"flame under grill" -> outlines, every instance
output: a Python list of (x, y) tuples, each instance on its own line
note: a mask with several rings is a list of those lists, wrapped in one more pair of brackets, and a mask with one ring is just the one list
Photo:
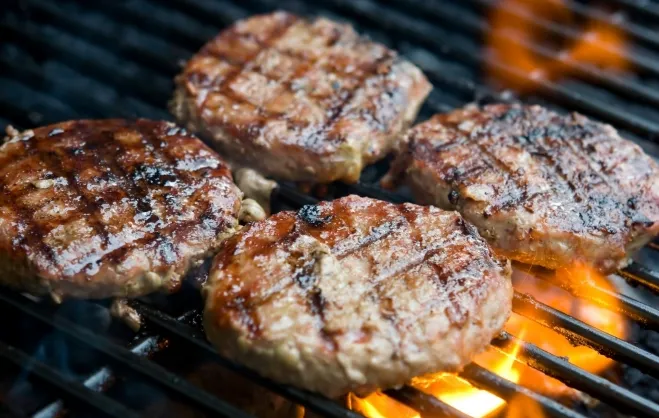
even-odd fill
[[(484, 13), (494, 0), (466, 0), (462, 2), (410, 0), (325, 0), (308, 3), (302, 0), (167, 0), (158, 4), (150, 0), (88, 2), (81, 0), (23, 0), (0, 18), (0, 68), (0, 124), (25, 128), (67, 119), (90, 117), (144, 117), (170, 119), (165, 108), (180, 61), (186, 59), (221, 28), (251, 14), (281, 8), (304, 14), (322, 14), (351, 21), (357, 29), (401, 51), (422, 68), (436, 87), (419, 117), (451, 109), (472, 100), (511, 100), (479, 83), (481, 68), (489, 66), (514, 72), (508, 63), (495, 61), (482, 52), (482, 37), (490, 30)], [(199, 328), (196, 291), (186, 290), (163, 303), (154, 298), (129, 302), (144, 318), (145, 328), (134, 341), (119, 332), (97, 332), (63, 315), (54, 315), (55, 308), (0, 288), (0, 312), (20, 325), (30, 324), (32, 333), (56, 333), (68, 345), (79, 348), (94, 368), (81, 380), (63, 366), (44, 361), (12, 328), (0, 332), (0, 363), (28, 373), (35, 388), (56, 394), (36, 403), (29, 414), (40, 417), (56, 416), (65, 409), (84, 416), (138, 417), (135, 408), (112, 390), (125, 378), (143, 381), (169, 396), (215, 416), (245, 417), (249, 415), (192, 384), (156, 360), (179, 345), (187, 353), (185, 362), (197, 356), (209, 359), (324, 417), (357, 417), (362, 416), (328, 399), (264, 379), (254, 372), (217, 356)], [(659, 156), (659, 112), (650, 108), (659, 104), (659, 35), (643, 24), (622, 23), (620, 29), (632, 40), (634, 47), (621, 52), (638, 74), (628, 77), (577, 64), (576, 73), (587, 78), (588, 82), (570, 78), (559, 82), (536, 80), (538, 90), (528, 100), (550, 107), (577, 110), (615, 125), (652, 155)], [(508, 352), (512, 346), (519, 345), (518, 360), (625, 413), (645, 417), (659, 417), (658, 404), (604, 378), (580, 369), (567, 361), (505, 332), (491, 342), (494, 348)], [(517, 291), (513, 310), (611, 358), (659, 379), (659, 356), (606, 333)], [(461, 372), (461, 378), (506, 400), (521, 396), (539, 403), (548, 416), (577, 418), (585, 416), (549, 397), (509, 381), (474, 363)], [(659, 310), (634, 298), (597, 286), (580, 292), (551, 277), (541, 277), (588, 301), (608, 308), (612, 300), (617, 312), (646, 329), (659, 331)], [(384, 392), (389, 396), (421, 412), (423, 417), (466, 417), (451, 406), (411, 386)], [(331, 185), (331, 197), (352, 193), (398, 202), (411, 198), (380, 189), (377, 182), (385, 169), (385, 163), (368, 167), (357, 185)], [(656, 264), (659, 244), (648, 245), (648, 263), (635, 263), (618, 274), (632, 284), (659, 293), (659, 272)], [(317, 201), (288, 183), (275, 190), (275, 206), (293, 208)], [(618, 0), (612, 2), (637, 22), (659, 17), (659, 7), (630, 0)], [(566, 1), (570, 12), (584, 19), (605, 19), (598, 11), (579, 2)], [(530, 23), (568, 38), (577, 36), (568, 28), (536, 16)], [(103, 302), (76, 302), (85, 309), (92, 309)], [(0, 404), (5, 399), (0, 385)]]

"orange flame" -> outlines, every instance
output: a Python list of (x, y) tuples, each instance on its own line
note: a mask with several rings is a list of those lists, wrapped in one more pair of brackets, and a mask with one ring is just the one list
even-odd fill
[(421, 418), (419, 413), (410, 408), (379, 392), (375, 392), (362, 399), (353, 394), (349, 394), (349, 407), (353, 410), (358, 412), (369, 418)]
[[(502, 399), (486, 391), (475, 388), (468, 382), (452, 374), (439, 373), (413, 379), (412, 385), (425, 392), (433, 395), (457, 409), (475, 418), (490, 416), (499, 411), (505, 406), (506, 402)], [(417, 412), (380, 393), (374, 393), (363, 399), (350, 394), (350, 407), (368, 418), (421, 418)], [(520, 377), (520, 372), (513, 366), (520, 346), (515, 346), (511, 353), (505, 356), (497, 355), (498, 362), (492, 362), (491, 353), (484, 353), (478, 356), (475, 361), (489, 367), (493, 372), (516, 383)]]
[[(615, 337), (622, 338), (626, 337), (626, 322), (622, 316), (610, 310), (602, 308), (581, 299), (576, 298), (569, 293), (542, 280), (517, 272), (514, 277), (515, 287), (520, 293), (528, 293), (541, 302), (572, 316)], [(570, 362), (583, 369), (593, 373), (600, 373), (612, 365), (612, 360), (585, 346), (574, 346), (566, 337), (551, 329), (513, 313), (506, 326), (506, 330), (512, 334), (517, 334), (523, 329), (527, 334), (526, 340), (549, 352), (558, 356), (567, 357)], [(602, 289), (611, 291), (615, 289), (608, 279), (584, 264), (578, 264), (573, 267), (560, 270), (556, 272), (557, 279), (569, 282), (578, 291), (585, 291), (594, 285)], [(567, 390), (565, 385), (538, 372), (531, 369), (520, 378), (520, 384), (527, 385), (541, 392), (557, 395)], [(614, 309), (616, 301), (612, 299), (603, 301)]]
[(523, 396), (516, 396), (510, 401), (505, 418), (544, 418), (545, 416), (544, 412), (538, 403), (531, 399)]
[(554, 80), (561, 76), (579, 72), (579, 67), (570, 64), (577, 63), (604, 68), (614, 71), (623, 71), (629, 68), (629, 62), (623, 53), (628, 38), (619, 27), (611, 23), (599, 20), (588, 21), (578, 39), (558, 50), (548, 52), (539, 42), (551, 38), (551, 34), (545, 33), (545, 29), (533, 21), (539, 18), (562, 22), (574, 20), (571, 12), (564, 0), (502, 0), (493, 8), (490, 18), (490, 29), (487, 40), (487, 46), (492, 58), (487, 69), (490, 77), (502, 85), (524, 91), (533, 90), (539, 80)]
[[(442, 374), (433, 376), (431, 385), (418, 379), (412, 383), (420, 389), (432, 394), (453, 407), (475, 418), (488, 417), (501, 410), (506, 405), (505, 401), (489, 392), (475, 388), (466, 381), (454, 375)], [(492, 372), (513, 382), (518, 382), (521, 376), (520, 370), (515, 367), (515, 362), (520, 346), (516, 345), (510, 354), (503, 356), (497, 355), (498, 361), (493, 361), (492, 353), (487, 351), (475, 358), (475, 362), (489, 368)], [(525, 333), (523, 329), (521, 333), (522, 339)]]

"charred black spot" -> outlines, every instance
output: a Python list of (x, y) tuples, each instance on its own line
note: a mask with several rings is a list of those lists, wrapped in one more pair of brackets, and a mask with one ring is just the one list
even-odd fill
[(304, 205), (298, 213), (298, 217), (307, 223), (313, 226), (318, 227), (323, 225), (327, 223), (332, 219), (331, 215), (326, 216), (322, 217), (322, 212), (319, 206), (315, 205)]
[(310, 292), (311, 306), (310, 306), (312, 313), (320, 316), (324, 321), (324, 313), (326, 301), (319, 288), (315, 288)]
[(460, 197), (460, 196), (459, 192), (455, 190), (451, 190), (448, 194), (448, 198), (449, 202), (453, 205), (457, 205), (459, 201)]
[(303, 275), (298, 275), (294, 278), (297, 284), (303, 289), (307, 289), (311, 287), (313, 287), (316, 282), (316, 277), (312, 275), (302, 274)]
[(627, 200), (627, 206), (631, 209), (637, 209), (638, 198), (637, 197), (633, 197)]
[(58, 135), (64, 132), (64, 130), (60, 128), (55, 128), (49, 132), (48, 135), (50, 137), (57, 135)]
[(138, 211), (142, 213), (151, 211), (151, 207), (149, 202), (145, 199), (138, 199), (136, 203), (136, 208), (137, 206)]
[(170, 168), (166, 167), (151, 166), (145, 165), (139, 165), (132, 175), (133, 180), (136, 181), (143, 180), (152, 185), (165, 186), (169, 183), (177, 181), (177, 176)]
[(456, 221), (456, 223), (462, 230), (465, 234), (469, 235), (478, 239), (480, 239), (480, 237), (477, 230), (475, 226), (474, 226), (470, 223), (466, 221), (465, 221), (463, 217), (459, 216)]

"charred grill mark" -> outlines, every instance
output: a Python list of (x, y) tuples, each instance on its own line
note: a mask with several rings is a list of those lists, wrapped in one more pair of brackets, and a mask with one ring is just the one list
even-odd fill
[[(632, 223), (639, 215), (644, 216), (628, 206), (624, 202), (619, 200), (620, 196), (619, 192), (620, 188), (620, 184), (613, 185), (611, 181), (616, 181), (615, 177), (611, 176), (607, 177), (603, 170), (599, 170), (594, 167), (597, 163), (592, 157), (590, 152), (583, 147), (583, 141), (585, 136), (594, 135), (598, 134), (598, 127), (590, 125), (591, 121), (586, 123), (585, 127), (572, 125), (562, 124), (560, 128), (558, 129), (559, 133), (566, 132), (571, 132), (570, 136), (574, 141), (567, 140), (566, 135), (559, 134), (558, 139), (578, 158), (585, 162), (589, 170), (586, 176), (580, 177), (582, 187), (589, 187), (585, 180), (593, 176), (599, 177), (608, 189), (607, 196), (615, 196), (616, 200), (620, 203), (619, 208), (621, 213)], [(581, 145), (581, 153), (572, 142), (577, 142)]]
[(301, 262), (303, 264), (295, 269), (293, 276), (293, 282), (301, 289), (305, 303), (310, 314), (314, 316), (318, 322), (318, 330), (320, 335), (333, 351), (336, 351), (338, 346), (337, 342), (334, 338), (333, 334), (327, 332), (326, 327), (325, 310), (326, 302), (318, 283), (318, 278), (315, 272), (317, 258), (312, 254), (290, 254), (296, 258), (297, 263)]
[[(224, 76), (218, 85), (215, 90), (236, 103), (241, 103), (250, 104), (241, 98), (234, 95), (230, 88), (228, 88), (235, 79), (252, 65), (256, 56), (286, 34), (289, 29), (298, 21), (298, 17), (291, 15), (287, 15), (285, 24), (280, 27), (271, 34), (271, 36), (262, 42), (259, 42), (259, 47), (254, 53), (250, 55), (242, 66), (237, 67)], [(265, 121), (261, 120), (255, 125), (250, 126), (250, 130), (260, 131)], [(200, 104), (199, 109), (205, 109), (209, 95)], [(230, 130), (231, 126), (227, 124), (221, 124), (226, 128)]]
[(358, 240), (357, 245), (345, 248), (337, 248), (337, 246), (333, 249), (333, 253), (336, 249), (335, 255), (340, 259), (344, 258), (362, 249), (363, 248), (372, 244), (379, 240), (383, 239), (395, 232), (400, 230), (406, 223), (405, 219), (399, 218), (395, 220), (384, 222), (384, 223), (372, 228), (368, 235)]
[[(32, 210), (25, 206), (18, 203), (24, 194), (18, 194), (9, 190), (2, 177), (0, 177), (0, 202), (4, 206), (11, 207), (16, 213), (19, 224), (25, 226), (25, 230), (20, 232), (21, 238), (11, 243), (14, 248), (23, 247), (23, 251), (26, 256), (32, 251), (36, 251), (46, 257), (50, 263), (54, 263), (55, 259), (55, 254), (52, 248), (44, 242), (43, 238), (46, 233), (45, 229), (32, 219), (33, 214)], [(24, 149), (22, 155), (17, 158), (26, 159), (35, 159), (34, 144), (38, 139), (33, 137), (22, 142)]]
[[(588, 129), (581, 131), (579, 127), (566, 124), (559, 116), (550, 119), (549, 125), (532, 129), (529, 136), (533, 139), (532, 143), (542, 152), (551, 165), (543, 164), (543, 168), (547, 167), (553, 169), (553, 173), (545, 170), (551, 180), (562, 180), (566, 195), (574, 200), (581, 209), (578, 217), (583, 228), (588, 231), (597, 230), (609, 234), (618, 233), (607, 220), (610, 215), (600, 216), (595, 213), (596, 208), (605, 207), (619, 211), (629, 220), (635, 217), (622, 203), (612, 198), (617, 195), (617, 191), (593, 168), (589, 155), (584, 155), (587, 151), (583, 149), (579, 152), (571, 143), (568, 138), (581, 141), (584, 132), (593, 132)], [(557, 141), (559, 147), (568, 151), (570, 156), (584, 164), (584, 171), (579, 171), (575, 177), (577, 185), (566, 172), (565, 159), (556, 155), (557, 151), (549, 142), (546, 147), (542, 143), (550, 140)], [(598, 202), (593, 202), (593, 187), (597, 184), (591, 181), (593, 177), (598, 177), (607, 187), (606, 197), (602, 197)], [(538, 116), (528, 113), (528, 118), (532, 119)], [(540, 139), (545, 139), (541, 143)]]
[[(153, 169), (146, 169), (145, 176), (145, 180), (150, 184), (159, 186), (170, 187), (178, 192), (177, 182), (179, 181), (179, 176), (184, 177), (186, 187), (194, 188), (197, 186), (194, 178), (190, 175), (179, 170), (175, 171), (175, 162), (165, 147), (161, 146), (162, 140), (158, 140), (149, 132), (138, 131), (141, 136), (152, 148), (154, 156), (156, 157), (156, 164), (162, 164), (161, 168), (156, 165)], [(166, 265), (171, 265), (176, 261), (179, 255), (172, 241), (172, 234), (176, 228), (182, 228), (174, 222), (169, 222), (166, 224), (152, 211), (156, 218), (156, 223), (161, 225), (162, 236), (157, 237), (158, 247), (158, 251)], [(175, 218), (177, 216), (172, 213), (172, 205), (163, 197), (160, 202), (166, 209), (167, 213)], [(134, 177), (137, 171), (146, 166), (142, 165), (132, 173)]]
[[(439, 265), (435, 263), (428, 263), (435, 273), (431, 277), (433, 284), (438, 293), (446, 292), (447, 288), (446, 284), (453, 276), (467, 268), (470, 262), (469, 260), (462, 260), (458, 266), (452, 264), (450, 269), (445, 265)], [(453, 325), (463, 325), (467, 319), (466, 310), (464, 306), (456, 298), (457, 295), (454, 289), (448, 289), (448, 303), (444, 310), (446, 315)], [(458, 286), (455, 286), (460, 290), (470, 290), (465, 287), (464, 279), (458, 279)]]
[[(147, 187), (143, 187), (136, 179), (134, 172), (120, 163), (118, 157), (124, 154), (129, 150), (119, 141), (114, 140), (113, 133), (109, 131), (97, 136), (99, 141), (103, 141), (106, 144), (104, 153), (102, 153), (103, 163), (110, 167), (111, 171), (118, 174), (121, 178), (125, 179), (125, 185), (127, 194), (134, 203), (137, 211), (151, 215), (149, 219), (154, 218), (155, 223), (160, 224), (163, 222), (156, 214), (153, 207), (149, 201), (149, 192)], [(155, 236), (152, 232), (145, 230), (145, 236), (131, 244), (126, 243), (121, 247), (116, 250), (106, 254), (106, 258), (115, 262), (120, 262), (128, 252), (139, 245), (146, 245)]]
[(298, 217), (306, 223), (315, 227), (319, 227), (330, 222), (332, 218), (332, 215), (321, 216), (322, 212), (321, 208), (317, 205), (304, 205), (298, 213)]
[(506, 163), (496, 156), (494, 152), (481, 142), (479, 137), (474, 137), (473, 141), (482, 154), (490, 160), (485, 162), (497, 168), (504, 174), (506, 187), (511, 180), (514, 185), (514, 190), (510, 190), (502, 197), (498, 196), (495, 202), (489, 205), (484, 215), (489, 216), (507, 208), (513, 207), (518, 205), (522, 202), (526, 188), (520, 181), (515, 172)]
[[(47, 146), (50, 145), (45, 141), (39, 141), (37, 148), (51, 171), (58, 177), (65, 177), (77, 196), (81, 198), (84, 205), (85, 214), (87, 219), (91, 221), (92, 226), (96, 232), (103, 240), (103, 245), (107, 246), (109, 242), (109, 232), (107, 226), (102, 220), (100, 215), (101, 209), (101, 202), (89, 198), (83, 189), (86, 185), (81, 183), (77, 173), (93, 164), (97, 167), (103, 167), (100, 163), (97, 152), (89, 153), (93, 162), (86, 160), (86, 156), (76, 155), (72, 158), (67, 152), (55, 152), (38, 148), (43, 144)], [(85, 140), (90, 140), (87, 129), (82, 123), (77, 123), (72, 128), (79, 132), (84, 132)]]
[(366, 81), (371, 78), (378, 75), (378, 67), (386, 61), (392, 61), (395, 56), (391, 51), (386, 51), (384, 55), (378, 59), (363, 71), (362, 76), (358, 78), (358, 82), (355, 83), (355, 87), (348, 92), (343, 99), (327, 112), (329, 116), (313, 135), (318, 135), (324, 132), (328, 132), (337, 121), (345, 108), (360, 90), (363, 89)]

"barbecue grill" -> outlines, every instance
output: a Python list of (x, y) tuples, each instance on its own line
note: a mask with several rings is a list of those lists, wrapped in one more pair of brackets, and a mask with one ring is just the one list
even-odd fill
[[(318, 14), (350, 22), (361, 32), (400, 51), (423, 69), (435, 87), (419, 118), (473, 101), (516, 101), (514, 94), (488, 89), (480, 72), (485, 65), (518, 74), (519, 70), (482, 52), (482, 37), (490, 31), (486, 13), (495, 0), (466, 0), (461, 2), (412, 0), (323, 0), (315, 3), (301, 0), (130, 0), (91, 2), (80, 0), (21, 0), (13, 3), (0, 19), (0, 123), (21, 129), (68, 119), (92, 117), (142, 117), (171, 120), (165, 106), (173, 90), (172, 80), (183, 61), (226, 25), (249, 15), (281, 8), (305, 15)], [(70, 301), (59, 307), (6, 289), (0, 289), (0, 310), (4, 322), (0, 331), (0, 369), (12, 371), (12, 383), (0, 382), (0, 412), (45, 417), (61, 415), (131, 417), (144, 413), (145, 398), (171, 399), (212, 416), (249, 417), (246, 413), (187, 381), (178, 364), (212, 361), (324, 417), (360, 417), (335, 401), (265, 379), (257, 373), (220, 357), (206, 340), (200, 326), (200, 296), (191, 286), (172, 296), (155, 296), (129, 302), (142, 316), (144, 325), (137, 336), (118, 324), (107, 325), (107, 302)], [(562, 111), (575, 110), (612, 124), (654, 156), (659, 156), (659, 58), (659, 33), (650, 26), (659, 16), (659, 4), (637, 0), (613, 0), (611, 5), (629, 20), (612, 20), (631, 39), (631, 47), (617, 52), (633, 66), (634, 74), (620, 75), (579, 63), (569, 63), (576, 76), (559, 81), (535, 80), (537, 90), (523, 99)], [(504, 352), (519, 344), (518, 360), (626, 414), (659, 418), (659, 406), (646, 393), (586, 371), (504, 331), (491, 344)], [(659, 379), (659, 354), (613, 336), (516, 291), (513, 310), (625, 365)], [(570, 408), (552, 398), (505, 379), (474, 363), (463, 370), (460, 377), (507, 400), (520, 396), (539, 403), (548, 416), (578, 418), (591, 412)], [(659, 330), (659, 310), (637, 298), (595, 286), (584, 293), (546, 275), (541, 277), (597, 305), (615, 309), (647, 333)], [(642, 251), (638, 260), (618, 275), (650, 296), (659, 291), (659, 244), (654, 242)], [(384, 162), (368, 167), (357, 185), (331, 184), (327, 198), (353, 193), (397, 202), (412, 200), (407, 194), (383, 190), (377, 185), (388, 164)], [(386, 391), (387, 395), (419, 411), (423, 417), (466, 417), (462, 412), (411, 386)], [(284, 182), (273, 192), (274, 209), (295, 208), (318, 200)], [(534, 26), (572, 40), (580, 35), (572, 27), (537, 16), (521, 16)], [(608, 15), (586, 3), (569, 0), (565, 2), (576, 17), (586, 20), (610, 20)], [(544, 45), (529, 45), (540, 56), (551, 54)]]

